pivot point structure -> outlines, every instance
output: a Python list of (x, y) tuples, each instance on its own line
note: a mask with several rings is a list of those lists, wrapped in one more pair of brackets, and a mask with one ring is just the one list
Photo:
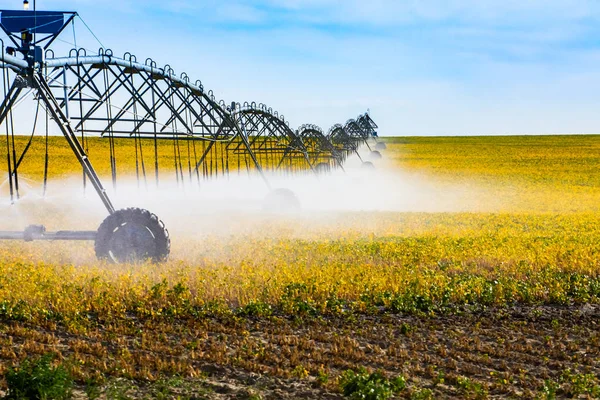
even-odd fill
[(97, 232), (65, 231), (50, 233), (42, 226), (32, 226), (21, 232), (0, 232), (0, 239), (49, 240), (94, 240), (97, 257), (117, 262), (125, 262), (151, 260), (158, 262), (167, 258), (170, 251), (170, 242), (168, 233), (162, 222), (153, 214), (145, 210), (137, 209), (116, 210), (76, 135), (71, 119), (66, 115), (63, 107), (53, 92), (44, 70), (47, 66), (44, 60), (44, 52), (74, 17), (76, 13), (24, 11), (1, 11), (1, 26), (16, 47), (5, 47), (3, 42), (1, 56), (6, 79), (10, 69), (15, 74), (9, 89), (5, 92), (4, 99), (0, 107), (0, 125), (6, 122), (7, 128), (7, 155), (10, 193), (12, 197), (18, 187), (18, 168), (14, 145), (14, 132), (9, 132), (8, 126), (13, 124), (12, 108), (20, 98), (21, 93), (26, 90), (33, 91), (58, 127), (84, 171), (85, 176), (102, 202), (109, 215), (100, 226)]

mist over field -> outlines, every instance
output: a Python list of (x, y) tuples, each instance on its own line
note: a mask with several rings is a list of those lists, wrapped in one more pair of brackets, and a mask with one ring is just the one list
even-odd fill
[[(362, 168), (362, 160), (356, 154), (347, 160), (344, 169), (321, 175), (308, 172), (298, 176), (265, 173), (268, 184), (256, 173), (233, 174), (199, 182), (186, 176), (179, 183), (171, 175), (161, 179), (158, 188), (151, 177), (139, 181), (133, 176), (120, 176), (115, 189), (107, 178), (104, 185), (116, 208), (141, 207), (150, 210), (164, 220), (170, 230), (194, 235), (205, 234), (247, 232), (253, 228), (241, 221), (259, 223), (275, 219), (288, 219), (291, 224), (298, 223), (305, 227), (313, 223), (319, 225), (334, 221), (339, 213), (364, 212), (450, 212), (479, 211), (476, 191), (472, 188), (437, 184), (426, 177), (396, 168), (384, 159), (375, 161), (376, 170)], [(94, 221), (101, 221), (107, 213), (91, 185), (84, 192), (82, 179), (74, 176), (63, 179), (50, 179), (46, 195), (42, 196), (42, 183), (30, 180), (24, 175), (21, 179), (20, 200), (11, 206), (6, 185), (2, 188), (4, 195), (2, 200), (3, 222), (15, 229), (22, 229), (26, 224), (41, 223), (38, 218), (56, 229), (77, 229), (82, 225), (92, 230)], [(270, 191), (279, 188), (291, 189), (301, 203), (301, 209), (287, 214), (265, 209), (265, 199)], [(370, 151), (365, 147), (359, 151), (364, 160), (368, 160)]]

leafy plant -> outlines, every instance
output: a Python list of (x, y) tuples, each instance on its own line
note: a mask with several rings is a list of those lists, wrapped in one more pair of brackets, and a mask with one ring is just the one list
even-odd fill
[(457, 386), (462, 389), (465, 394), (478, 399), (482, 399), (487, 397), (487, 391), (483, 385), (466, 377), (460, 376), (457, 379)]
[(561, 379), (560, 379), (562, 383), (561, 388), (565, 393), (571, 397), (577, 397), (586, 394), (595, 398), (600, 397), (600, 383), (594, 374), (589, 374), (575, 373), (568, 369), (562, 372)]
[(426, 400), (433, 399), (433, 392), (429, 389), (420, 389), (413, 391), (410, 396), (410, 400)]
[(403, 376), (399, 376), (390, 381), (385, 376), (378, 372), (368, 373), (365, 368), (360, 368), (357, 372), (350, 370), (345, 371), (341, 378), (340, 384), (343, 391), (344, 395), (352, 399), (373, 400), (384, 400), (389, 398), (406, 388), (406, 381)]
[(73, 379), (63, 365), (52, 366), (52, 362), (55, 356), (51, 354), (47, 354), (37, 359), (31, 360), (27, 359), (22, 362), (18, 367), (9, 369), (6, 375), (6, 381), (8, 389), (7, 399), (23, 400), (28, 399), (33, 400), (37, 399), (44, 400), (56, 400), (69, 399), (71, 395), (73, 384)]
[(560, 385), (556, 382), (549, 379), (548, 379), (544, 381), (541, 392), (537, 397), (538, 399), (545, 400), (552, 400), (556, 399), (556, 395), (558, 390), (560, 389)]

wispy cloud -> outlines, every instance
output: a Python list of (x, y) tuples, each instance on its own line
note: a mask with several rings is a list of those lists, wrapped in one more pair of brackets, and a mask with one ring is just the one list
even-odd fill
[(37, 0), (41, 9), (77, 9), (105, 43), (120, 53), (127, 50), (137, 53), (142, 60), (151, 55), (160, 64), (170, 63), (177, 71), (186, 70), (193, 79), (199, 78), (220, 97), (230, 100), (254, 100), (266, 102), (283, 112), (295, 124), (315, 122), (325, 127), (370, 108), (386, 134), (438, 134), (591, 132), (600, 130), (600, 120), (596, 117), (597, 97), (600, 81), (596, 66), (600, 60), (600, 2), (596, 0), (269, 0), (147, 0), (142, 2), (130, 0)]

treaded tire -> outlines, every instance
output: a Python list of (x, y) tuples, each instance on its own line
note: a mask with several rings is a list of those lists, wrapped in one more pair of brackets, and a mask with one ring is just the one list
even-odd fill
[(95, 252), (98, 259), (105, 260), (115, 263), (133, 263), (149, 261), (156, 263), (166, 261), (170, 252), (170, 239), (169, 234), (163, 222), (154, 214), (145, 209), (135, 208), (128, 208), (116, 211), (105, 219), (98, 228), (95, 244)]
[(387, 145), (383, 142), (377, 142), (376, 146), (375, 144), (375, 149), (378, 150), (385, 150), (387, 149)]
[(375, 150), (376, 151), (371, 151), (369, 155), (370, 160), (378, 160), (382, 158), (382, 154), (379, 151)]
[(368, 161), (361, 163), (361, 168), (364, 170), (374, 170), (375, 168), (374, 164), (372, 162)]
[(293, 191), (285, 188), (278, 188), (271, 191), (266, 197), (263, 202), (263, 209), (264, 211), (280, 213), (295, 212), (300, 211), (301, 207), (300, 201)]

